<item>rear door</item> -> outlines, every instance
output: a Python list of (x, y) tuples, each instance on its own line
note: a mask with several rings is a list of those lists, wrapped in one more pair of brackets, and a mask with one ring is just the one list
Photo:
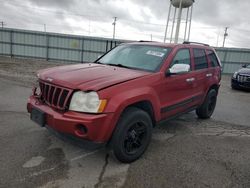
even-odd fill
[(209, 72), (208, 72), (207, 76), (209, 80), (209, 84), (211, 85), (215, 83), (219, 83), (221, 79), (221, 67), (220, 62), (217, 57), (214, 51), (212, 50), (207, 50), (207, 54), (210, 66), (209, 68)]
[(208, 77), (212, 76), (211, 75), (211, 72), (209, 72), (208, 67), (208, 60), (207, 58), (205, 49), (199, 48), (193, 48), (193, 75), (195, 79), (194, 84), (194, 89), (195, 95), (201, 99), (203, 98), (206, 93), (208, 86)]

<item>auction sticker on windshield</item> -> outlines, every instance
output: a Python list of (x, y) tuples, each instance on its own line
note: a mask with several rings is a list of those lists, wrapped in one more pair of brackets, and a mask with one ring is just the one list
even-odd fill
[(146, 54), (149, 55), (160, 57), (163, 57), (165, 54), (161, 52), (149, 50), (149, 52), (148, 50)]

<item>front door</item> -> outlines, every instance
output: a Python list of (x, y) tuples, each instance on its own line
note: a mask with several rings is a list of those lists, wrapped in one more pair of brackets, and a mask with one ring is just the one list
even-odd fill
[[(161, 93), (159, 94), (161, 103), (161, 118), (164, 119), (168, 118), (179, 113), (183, 112), (192, 107), (192, 106), (194, 102), (194, 87), (195, 79), (191, 70), (190, 68), (190, 71), (185, 73), (167, 76), (165, 78), (162, 83)], [(191, 61), (190, 50), (188, 49), (179, 49), (175, 54), (170, 65), (168, 69), (172, 67), (176, 64), (186, 64), (191, 66)]]

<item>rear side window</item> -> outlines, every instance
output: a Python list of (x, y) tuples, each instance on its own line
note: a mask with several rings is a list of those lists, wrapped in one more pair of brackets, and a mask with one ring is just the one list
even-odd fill
[(193, 49), (194, 53), (194, 60), (195, 66), (195, 70), (199, 70), (203, 69), (208, 68), (208, 64), (206, 56), (205, 50), (201, 49)]
[(208, 50), (208, 56), (211, 63), (212, 68), (213, 67), (215, 67), (219, 66), (219, 62), (216, 55), (215, 54), (212, 50)]

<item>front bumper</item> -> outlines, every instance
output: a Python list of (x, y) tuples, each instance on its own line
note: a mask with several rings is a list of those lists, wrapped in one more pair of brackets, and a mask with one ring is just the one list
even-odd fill
[[(89, 114), (70, 111), (65, 112), (61, 112), (54, 109), (41, 102), (41, 101), (34, 96), (32, 96), (28, 100), (27, 109), (30, 114), (33, 108), (37, 109), (45, 113), (45, 123), (46, 127), (64, 135), (69, 135), (70, 137), (74, 137), (83, 140), (93, 142), (97, 144), (101, 144), (106, 143), (109, 139), (113, 131), (114, 123), (113, 119), (114, 117), (114, 113), (100, 114)], [(85, 127), (84, 131), (78, 127)]]
[(231, 85), (234, 89), (235, 88), (250, 89), (250, 82), (245, 81), (247, 82), (240, 82), (236, 79), (232, 77), (231, 81)]

